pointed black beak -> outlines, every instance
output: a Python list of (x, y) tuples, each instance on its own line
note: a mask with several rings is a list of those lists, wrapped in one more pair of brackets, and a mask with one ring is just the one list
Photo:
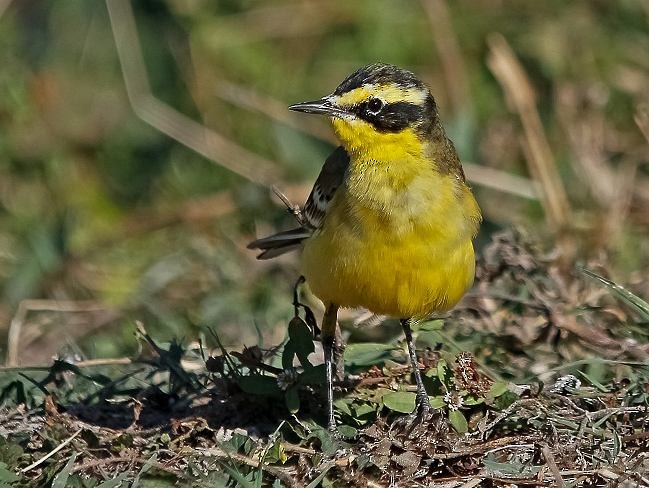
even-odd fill
[(319, 100), (294, 104), (288, 107), (290, 110), (313, 114), (320, 114), (335, 117), (342, 117), (349, 116), (350, 113), (334, 105), (329, 99), (325, 97)]

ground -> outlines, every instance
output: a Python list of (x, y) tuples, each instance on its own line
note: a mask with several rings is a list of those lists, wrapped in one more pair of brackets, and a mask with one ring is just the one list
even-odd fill
[(479, 263), (476, 287), (448, 317), (419, 324), (415, 332), (421, 366), (435, 413), (418, 425), (407, 415), (414, 407), (414, 390), (403, 343), (349, 343), (346, 353), (347, 379), (338, 385), (336, 405), (340, 435), (332, 436), (324, 426), (323, 370), (310, 323), (301, 306), (288, 326), (288, 341), (276, 348), (249, 347), (241, 351), (227, 351), (213, 333), (211, 350), (207, 344), (158, 344), (141, 322), (135, 329), (142, 351), (137, 358), (97, 362), (60, 358), (46, 372), (15, 368), (4, 373), (0, 419), (0, 486), (108, 487), (131, 486), (430, 486), (602, 486), (649, 486), (648, 423), (649, 377), (647, 331), (649, 308), (641, 299), (590, 270), (590, 265), (566, 267), (519, 232), (497, 233)]

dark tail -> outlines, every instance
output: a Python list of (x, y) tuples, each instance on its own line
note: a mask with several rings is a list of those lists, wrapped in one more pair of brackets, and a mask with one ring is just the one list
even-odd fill
[(250, 249), (258, 249), (262, 251), (257, 257), (257, 259), (270, 259), (299, 248), (303, 240), (312, 234), (309, 230), (302, 228), (296, 228), (287, 231), (281, 232), (252, 242), (246, 246)]

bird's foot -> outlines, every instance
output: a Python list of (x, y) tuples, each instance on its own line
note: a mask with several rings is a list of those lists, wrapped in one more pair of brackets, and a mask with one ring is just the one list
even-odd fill
[(422, 399), (418, 397), (415, 409), (412, 413), (397, 419), (391, 426), (389, 430), (397, 434), (400, 434), (408, 438), (414, 438), (432, 429), (434, 432), (438, 432), (442, 427), (443, 421), (443, 414), (439, 411), (433, 409), (430, 404), (427, 397)]

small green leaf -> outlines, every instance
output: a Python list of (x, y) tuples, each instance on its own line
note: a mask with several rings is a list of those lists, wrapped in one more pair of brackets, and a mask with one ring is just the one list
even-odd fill
[(288, 330), (290, 341), (294, 350), (294, 351), (303, 367), (307, 367), (311, 364), (308, 360), (308, 355), (314, 352), (315, 348), (313, 340), (313, 334), (302, 318), (295, 316), (289, 323)]
[(416, 342), (417, 348), (429, 348), (434, 349), (440, 344), (444, 342), (444, 339), (440, 331), (436, 330), (422, 330), (417, 333)]
[(129, 477), (130, 473), (128, 472), (124, 472), (119, 475), (113, 479), (107, 480), (96, 486), (96, 488), (120, 488), (123, 486), (123, 482)]
[(330, 469), (331, 469), (335, 466), (334, 462), (329, 464), (325, 464), (325, 466), (322, 472), (309, 483), (305, 488), (315, 488), (321, 485), (322, 482), (325, 477)]
[(529, 464), (528, 463), (524, 464), (518, 461), (499, 462), (495, 457), (493, 453), (489, 453), (483, 458), (482, 462), (489, 473), (504, 477), (531, 477), (537, 475), (542, 467)]
[(490, 400), (498, 397), (504, 394), (509, 390), (508, 382), (504, 381), (495, 381), (492, 385), (489, 391), (486, 393), (485, 398)]
[(14, 472), (8, 469), (6, 464), (0, 461), (0, 486), (5, 486), (4, 483), (10, 484), (21, 479)]
[(384, 406), (393, 411), (403, 413), (413, 413), (415, 406), (416, 395), (414, 392), (398, 391), (396, 392), (391, 392), (384, 395), (382, 399)]
[(471, 395), (466, 395), (468, 396), (463, 396), (463, 404), (467, 406), (473, 406), (481, 404), (485, 401), (485, 398)]
[(233, 452), (242, 452), (246, 454), (252, 451), (255, 446), (254, 442), (248, 435), (234, 432), (230, 439), (221, 443), (221, 447), (222, 447), (226, 450)]
[(453, 427), (458, 433), (462, 434), (468, 432), (468, 423), (465, 417), (461, 411), (457, 410), (451, 410), (449, 413), (449, 421)]
[(256, 488), (256, 484), (249, 480), (241, 473), (236, 465), (230, 466), (227, 462), (220, 460), (216, 460), (220, 464), (224, 471), (226, 471), (232, 480), (236, 481), (237, 485), (242, 488)]
[(430, 402), (431, 407), (434, 409), (442, 409), (445, 405), (444, 399), (443, 396), (437, 395), (439, 396), (430, 396), (428, 397)]
[(368, 366), (381, 363), (386, 359), (390, 357), (391, 353), (394, 349), (393, 345), (377, 343), (361, 343), (348, 345), (345, 351), (345, 363), (349, 366)]
[(342, 399), (335, 400), (334, 403), (335, 408), (340, 412), (349, 416), (353, 416), (353, 414), (351, 408), (351, 400), (346, 399), (344, 398), (340, 398)]
[(436, 331), (442, 329), (444, 325), (444, 321), (440, 319), (436, 319), (438, 320), (427, 321), (420, 324), (417, 328), (418, 331)]
[(52, 488), (64, 488), (67, 486), (68, 480), (75, 462), (78, 453), (73, 453), (63, 469), (56, 475), (52, 483)]
[(157, 459), (157, 453), (154, 453), (143, 465), (133, 481), (130, 488), (135, 488), (139, 485), (141, 477), (149, 471), (153, 466)]
[(296, 413), (299, 411), (300, 405), (299, 392), (297, 387), (294, 386), (287, 389), (285, 395), (285, 400), (287, 408), (291, 413)]
[(376, 413), (376, 408), (373, 404), (367, 403), (360, 403), (362, 404), (357, 404), (353, 406), (354, 412), (354, 417), (357, 418)]
[(441, 383), (447, 387), (447, 388), (452, 386), (451, 381), (452, 376), (451, 371), (448, 366), (446, 360), (440, 358), (437, 365), (437, 376)]
[[(388, 392), (382, 396), (383, 405), (393, 411), (403, 413), (411, 413), (414, 411), (416, 402), (416, 395), (414, 392), (400, 391)], [(445, 403), (442, 396), (428, 396), (431, 408), (436, 409), (440, 409), (444, 407)]]
[(340, 442), (333, 438), (329, 430), (318, 425), (311, 421), (304, 421), (301, 423), (309, 429), (309, 438), (315, 438), (319, 440), (322, 453), (326, 456), (332, 456), (340, 449)]
[(283, 445), (281, 439), (280, 435), (275, 441), (268, 449), (263, 458), (264, 463), (279, 463), (283, 464), (287, 461), (287, 456)]
[(508, 407), (520, 398), (514, 393), (510, 391), (507, 391), (493, 400), (493, 405), (497, 410), (502, 410)]
[(337, 429), (339, 434), (348, 439), (352, 439), (356, 437), (358, 432), (357, 429), (351, 426), (347, 425), (339, 425)]

